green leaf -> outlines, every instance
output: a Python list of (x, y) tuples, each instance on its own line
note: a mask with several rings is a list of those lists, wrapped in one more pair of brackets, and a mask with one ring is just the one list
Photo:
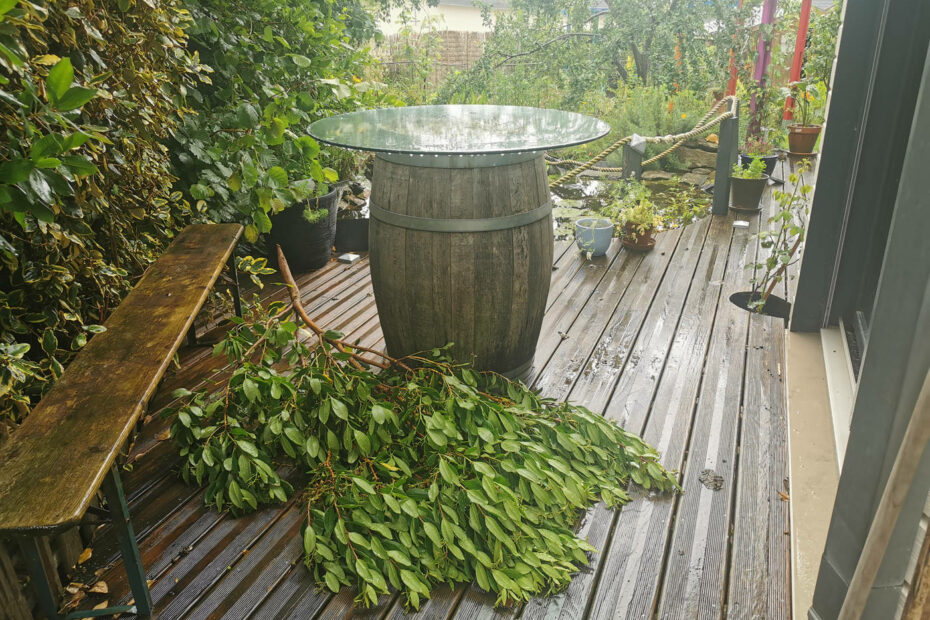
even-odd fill
[(10, 184), (14, 184), (22, 182), (28, 179), (30, 173), (35, 167), (34, 162), (28, 159), (14, 159), (0, 164), (0, 182)]
[(65, 57), (60, 60), (50, 69), (46, 82), (46, 88), (51, 103), (55, 105), (65, 96), (73, 80), (74, 72), (70, 58)]
[(256, 383), (251, 379), (245, 378), (242, 383), (242, 390), (248, 400), (253, 403), (259, 400), (261, 396), (261, 393)]
[(355, 484), (361, 489), (365, 492), (372, 495), (376, 493), (375, 489), (370, 482), (362, 478), (356, 477), (351, 478)]
[(412, 498), (407, 498), (400, 505), (403, 512), (413, 517), (418, 517), (419, 515), (416, 502)]
[(251, 442), (243, 440), (238, 440), (236, 443), (244, 452), (254, 457), (258, 457), (259, 453), (255, 445)]
[(379, 424), (383, 424), (386, 419), (392, 412), (379, 404), (376, 404), (372, 406), (371, 415), (375, 422)]
[(58, 100), (54, 105), (56, 109), (65, 112), (77, 109), (81, 107), (98, 94), (96, 89), (81, 87), (70, 87)]
[(58, 347), (58, 341), (52, 329), (46, 329), (43, 334), (41, 345), (44, 352), (50, 355), (54, 354)]
[(371, 453), (371, 441), (367, 434), (358, 429), (354, 429), (353, 432), (356, 445), (358, 446), (360, 451), (363, 455), (367, 455)]
[(418, 578), (413, 572), (406, 570), (401, 570), (400, 573), (401, 579), (406, 586), (412, 591), (417, 592), (425, 596), (429, 596), (429, 590), (425, 583)]
[(343, 402), (336, 398), (332, 397), (331, 396), (330, 400), (332, 411), (337, 417), (343, 420), (348, 420), (348, 411), (346, 406)]
[(439, 462), (439, 471), (444, 480), (450, 484), (457, 485), (458, 483), (458, 476), (455, 472), (454, 467), (449, 464), (446, 460), (441, 458)]
[(338, 593), (340, 586), (338, 579), (330, 572), (326, 572), (324, 580), (328, 588), (334, 593)]
[(278, 166), (274, 166), (266, 171), (265, 175), (267, 184), (273, 187), (283, 188), (288, 186), (288, 175), (284, 168)]

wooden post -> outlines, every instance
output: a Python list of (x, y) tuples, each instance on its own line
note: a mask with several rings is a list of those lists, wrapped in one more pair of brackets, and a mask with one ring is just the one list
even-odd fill
[(930, 436), (930, 371), (926, 376), (912, 416), (910, 420), (874, 518), (839, 615), (839, 620), (854, 620), (862, 616), (876, 576), (882, 563), (887, 546), (919, 465)]
[(729, 206), (730, 182), (730, 172), (736, 160), (738, 152), (739, 128), (739, 104), (734, 102), (734, 116), (723, 120), (720, 125), (714, 185), (714, 192), (711, 213), (715, 215), (727, 215)]
[(646, 142), (641, 136), (634, 134), (631, 141), (623, 146), (622, 171), (622, 178), (626, 179), (633, 178), (637, 180), (641, 180), (643, 170), (642, 163), (645, 151)]

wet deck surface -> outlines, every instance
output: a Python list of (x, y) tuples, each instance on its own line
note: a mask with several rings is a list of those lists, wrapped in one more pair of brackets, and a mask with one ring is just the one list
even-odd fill
[[(790, 618), (790, 604), (786, 419), (783, 384), (784, 334), (782, 320), (747, 314), (727, 301), (730, 293), (749, 289), (750, 268), (761, 249), (752, 237), (761, 217), (709, 217), (681, 229), (660, 233), (655, 250), (642, 256), (612, 248), (607, 256), (587, 262), (566, 242), (557, 243), (551, 291), (531, 382), (546, 395), (578, 402), (641, 434), (661, 451), (665, 466), (681, 471), (682, 496), (654, 498), (638, 496), (619, 512), (597, 505), (584, 516), (579, 532), (601, 551), (562, 594), (515, 609), (493, 609), (493, 598), (473, 587), (439, 588), (422, 607), (417, 618)], [(334, 595), (316, 591), (301, 560), (300, 509), (292, 503), (239, 519), (204, 508), (200, 491), (181, 482), (172, 468), (177, 458), (165, 432), (168, 424), (157, 415), (174, 389), (222, 380), (223, 370), (207, 346), (182, 350), (179, 370), (167, 378), (151, 406), (151, 414), (131, 452), (132, 470), (123, 476), (131, 496), (131, 510), (159, 618), (386, 618), (404, 614), (399, 598), (383, 596), (377, 609), (353, 609), (351, 590)], [(306, 308), (322, 325), (349, 333), (371, 347), (382, 343), (366, 260), (349, 267), (334, 263), (298, 278)], [(114, 536), (105, 528), (98, 534), (91, 563), (104, 568), (100, 576), (108, 586), (109, 604), (130, 598)], [(734, 219), (749, 220), (749, 228), (733, 228)], [(281, 294), (266, 286), (265, 297)]]

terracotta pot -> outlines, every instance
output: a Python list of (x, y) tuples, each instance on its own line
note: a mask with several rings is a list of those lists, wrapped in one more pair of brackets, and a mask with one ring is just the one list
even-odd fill
[(791, 125), (789, 129), (788, 139), (790, 152), (796, 154), (808, 154), (812, 153), (818, 137), (821, 131), (821, 125), (804, 126), (798, 125)]
[(769, 178), (766, 174), (760, 179), (747, 179), (730, 176), (730, 208), (736, 211), (753, 212), (758, 212), (760, 209), (760, 202)]
[(637, 251), (649, 251), (655, 246), (654, 229), (648, 229), (640, 235), (637, 225), (630, 223), (625, 223), (623, 227), (624, 234), (622, 240), (622, 245), (630, 250)]

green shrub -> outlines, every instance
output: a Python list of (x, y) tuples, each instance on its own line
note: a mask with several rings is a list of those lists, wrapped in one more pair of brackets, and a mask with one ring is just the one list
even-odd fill
[(188, 204), (170, 188), (173, 182), (166, 148), (162, 144), (185, 112), (180, 95), (203, 68), (185, 49), (188, 16), (175, 0), (154, 3), (131, 0), (75, 0), (61, 2), (1, 0), (0, 5), (0, 118), (5, 136), (0, 146), (0, 305), (0, 420), (20, 420), (102, 322), (174, 233), (191, 217)]
[(371, 83), (360, 80), (369, 61), (368, 51), (352, 38), (368, 30), (350, 30), (349, 12), (330, 0), (186, 0), (195, 24), (190, 29), (190, 45), (214, 71), (209, 80), (190, 90), (187, 97), (198, 114), (187, 117), (172, 141), (179, 189), (214, 221), (239, 221), (247, 225), (246, 238), (251, 241), (271, 229), (270, 215), (305, 197), (326, 193), (333, 182), (353, 170), (353, 157), (345, 151), (323, 149), (306, 131), (311, 122), (319, 118), (377, 103)]

